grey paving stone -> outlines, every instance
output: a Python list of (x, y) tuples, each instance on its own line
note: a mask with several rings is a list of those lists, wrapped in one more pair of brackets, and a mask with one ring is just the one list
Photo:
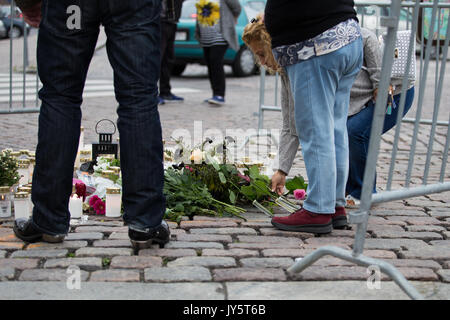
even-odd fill
[(110, 268), (117, 269), (119, 268), (124, 269), (142, 269), (154, 267), (161, 267), (162, 263), (162, 258), (160, 257), (133, 256), (132, 256), (117, 256), (112, 258)]
[(294, 262), (294, 259), (290, 258), (274, 258), (270, 257), (272, 258), (246, 258), (240, 259), (240, 263), (241, 263), (243, 267), (256, 268), (282, 268), (286, 269), (292, 266)]
[(203, 234), (180, 234), (175, 238), (179, 241), (183, 241), (204, 242), (219, 242), (228, 243), (232, 242), (232, 237), (229, 235), (225, 235)]
[(192, 249), (162, 249), (156, 248), (158, 249), (144, 249), (139, 251), (139, 256), (156, 256), (172, 258), (175, 257), (175, 258), (179, 257), (192, 256), (197, 256), (197, 254), (196, 250)]
[(49, 259), (44, 263), (44, 268), (67, 268), (70, 266), (77, 266), (81, 269), (90, 271), (100, 269), (102, 268), (102, 259), (95, 257), (89, 257), (87, 258), (75, 258), (53, 259)]
[(129, 240), (129, 238), (128, 233), (122, 232), (114, 232), (109, 235), (108, 240)]
[(398, 269), (404, 276), (407, 280), (429, 281), (438, 281), (439, 279), (437, 275), (432, 269), (424, 268), (411, 268), (399, 267)]
[(259, 250), (268, 249), (284, 249), (288, 247), (289, 248), (299, 248), (303, 245), (299, 245), (294, 243), (290, 244), (270, 243), (231, 243), (227, 246), (230, 248), (254, 249), (256, 250), (261, 249)]
[(6, 258), (4, 259), (0, 259), (0, 269), (5, 268), (13, 268), (21, 270), (26, 269), (32, 269), (37, 267), (39, 262), (39, 259), (30, 259), (26, 258), (18, 259), (12, 259)]
[(0, 271), (0, 281), (2, 281), (13, 280), (15, 276), (15, 269), (10, 267), (6, 268), (1, 268)]
[(130, 248), (132, 247), (131, 243), (129, 239), (125, 240), (97, 240), (93, 242), (93, 246), (96, 247), (115, 247), (117, 248), (121, 247)]
[(407, 231), (422, 232), (438, 232), (447, 230), (445, 228), (441, 226), (431, 225), (411, 225), (405, 227)]
[(65, 241), (78, 240), (98, 240), (103, 239), (104, 236), (103, 233), (97, 232), (84, 232), (80, 233), (70, 233), (66, 236)]
[(101, 270), (92, 272), (89, 281), (92, 282), (140, 282), (140, 272), (137, 270), (124, 270), (116, 269), (114, 270)]
[(75, 232), (78, 233), (87, 233), (98, 232), (108, 234), (115, 232), (128, 232), (128, 227), (108, 226), (99, 225), (97, 226), (80, 226), (76, 227)]
[(203, 220), (199, 221), (181, 221), (180, 226), (180, 228), (184, 229), (199, 228), (207, 228), (211, 227), (211, 228), (232, 227), (237, 227), (238, 225), (236, 222), (228, 220), (229, 221), (206, 221)]
[(393, 250), (400, 250), (403, 248), (410, 249), (408, 248), (426, 247), (429, 245), (422, 240), (410, 239), (365, 239), (365, 249), (370, 249)]
[(428, 241), (433, 240), (439, 240), (444, 238), (441, 234), (433, 232), (409, 232), (405, 231), (401, 232), (395, 231), (391, 231), (377, 230), (373, 232), (376, 237), (379, 238), (387, 238), (396, 239), (400, 238), (411, 239), (416, 239)]
[(225, 250), (217, 249), (203, 249), (202, 252), (202, 256), (219, 256), (226, 257), (224, 256), (237, 257), (255, 257), (259, 256), (259, 251), (255, 250), (241, 249), (229, 249)]
[(270, 228), (260, 228), (260, 230), (259, 230), (263, 236), (271, 236), (292, 237), (297, 237), (301, 239), (306, 239), (314, 237), (314, 234), (301, 232), (295, 232), (279, 230), (280, 229)]
[(237, 238), (239, 242), (246, 243), (265, 243), (284, 244), (289, 245), (300, 246), (303, 242), (301, 239), (297, 238), (282, 237), (272, 236), (248, 236), (238, 235)]
[(424, 248), (411, 248), (406, 251), (401, 251), (399, 254), (401, 258), (412, 259), (418, 259), (437, 260), (441, 260), (441, 261), (450, 259), (450, 247), (444, 246), (431, 246)]
[(285, 249), (281, 248), (279, 249), (266, 249), (262, 250), (262, 255), (266, 257), (295, 257), (295, 258), (299, 257), (303, 257), (310, 253), (314, 251), (314, 249)]
[(61, 243), (48, 243), (42, 242), (30, 244), (25, 248), (28, 250), (32, 250), (53, 249), (76, 249), (80, 248), (85, 247), (88, 245), (88, 241), (77, 241), (73, 240), (75, 241), (65, 241)]
[(31, 282), (10, 281), (6, 282), (0, 282), (0, 299), (17, 300), (17, 299), (38, 300), (147, 300), (182, 300), (188, 298), (194, 300), (223, 300), (225, 296), (223, 285), (216, 283), (189, 282), (179, 283), (132, 283), (82, 282), (80, 290), (68, 290), (65, 282)]
[(214, 281), (286, 281), (286, 276), (282, 269), (276, 268), (231, 268), (229, 269), (214, 269), (213, 272)]
[(100, 248), (89, 247), (85, 248), (81, 248), (77, 250), (76, 249), (75, 256), (78, 257), (94, 257), (98, 256), (100, 257), (121, 256), (128, 256), (132, 255), (133, 251), (132, 249), (124, 248)]
[(186, 266), (194, 266), (215, 267), (232, 267), (236, 266), (236, 262), (234, 258), (230, 257), (215, 257), (211, 256), (211, 257), (196, 256), (194, 257), (182, 257), (170, 262), (168, 262), (167, 267)]
[(442, 268), (440, 264), (435, 261), (431, 260), (411, 259), (393, 259), (388, 261), (386, 261), (396, 267), (402, 267), (423, 268), (427, 268), (431, 269), (435, 271), (440, 269)]
[(224, 247), (222, 243), (214, 242), (202, 242), (182, 241), (171, 241), (165, 245), (165, 248), (169, 249), (174, 248), (179, 249), (186, 248), (190, 248), (199, 249), (206, 248), (223, 249)]
[(24, 243), (20, 242), (0, 242), (0, 249), (5, 250), (19, 250), (23, 248), (24, 247)]
[(3, 250), (0, 250), (0, 259), (3, 258), (7, 257), (6, 256), (6, 254), (7, 252)]
[(257, 233), (255, 229), (249, 228), (230, 228), (226, 227), (224, 228), (198, 228), (192, 229), (190, 230), (191, 234), (226, 234), (228, 235), (239, 234), (256, 235)]
[(371, 211), (371, 215), (378, 216), (418, 216), (427, 217), (427, 215), (423, 209), (411, 210), (376, 210), (376, 209)]
[(300, 273), (288, 274), (288, 276), (294, 280), (311, 281), (331, 281), (354, 280), (367, 280), (368, 276), (367, 269), (368, 268), (356, 266), (324, 266), (315, 266), (313, 265), (304, 270)]
[[(68, 273), (66, 269), (26, 269), (20, 274), (19, 279), (21, 281), (61, 281), (65, 284), (68, 278), (72, 276), (72, 273)], [(85, 271), (80, 270), (81, 281), (85, 281), (89, 278), (89, 273)]]
[(192, 282), (197, 281), (211, 281), (212, 279), (210, 272), (207, 268), (198, 266), (184, 266), (180, 267), (158, 267), (146, 269), (144, 271), (144, 275), (145, 281), (150, 282), (171, 282), (188, 281)]
[(329, 245), (343, 244), (346, 245), (352, 245), (354, 241), (354, 239), (349, 237), (315, 237), (313, 238), (309, 238), (305, 240), (306, 245), (307, 244), (318, 244), (322, 246)]
[(450, 269), (450, 260), (446, 261), (444, 263), (444, 268), (449, 269)]
[(437, 273), (442, 280), (442, 281), (446, 283), (450, 283), (450, 269), (444, 269), (437, 271)]
[(16, 251), (11, 254), (10, 258), (63, 258), (67, 256), (68, 250), (64, 249), (43, 249), (41, 250), (34, 250)]
[(435, 218), (429, 217), (415, 217), (395, 216), (391, 216), (386, 218), (389, 220), (398, 220), (406, 222), (410, 225), (438, 225), (442, 222)]
[(430, 241), (430, 245), (436, 246), (438, 245), (449, 246), (450, 248), (450, 240), (437, 240), (433, 241)]

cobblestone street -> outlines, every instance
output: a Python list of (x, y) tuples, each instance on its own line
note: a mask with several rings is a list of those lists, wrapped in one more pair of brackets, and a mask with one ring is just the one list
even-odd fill
[[(90, 216), (88, 221), (81, 225), (72, 225), (70, 233), (62, 244), (25, 244), (14, 236), (11, 219), (0, 220), (0, 299), (138, 299), (264, 299), (268, 300), (307, 299), (408, 299), (407, 295), (386, 276), (382, 274), (380, 290), (370, 290), (367, 285), (367, 269), (339, 259), (330, 257), (321, 259), (300, 274), (291, 274), (286, 271), (297, 259), (324, 245), (335, 245), (349, 250), (353, 248), (354, 229), (336, 230), (326, 235), (280, 231), (272, 226), (268, 217), (251, 207), (244, 215), (247, 221), (235, 218), (216, 218), (197, 216), (192, 220), (183, 220), (178, 224), (170, 221), (171, 241), (163, 248), (156, 247), (134, 251), (128, 238), (127, 228), (120, 219), (112, 219)], [(364, 255), (385, 260), (393, 265), (428, 299), (450, 299), (450, 192), (436, 194), (379, 204), (373, 207), (367, 230)], [(177, 104), (166, 104), (159, 107), (164, 138), (170, 146), (171, 138), (177, 130), (185, 129), (194, 136), (195, 126), (201, 125), (203, 137), (207, 130), (215, 129), (225, 134), (227, 130), (256, 129), (258, 124), (259, 76), (235, 78), (228, 67), (226, 105), (218, 108), (201, 102), (211, 95), (205, 66), (189, 66), (181, 77), (175, 77), (172, 82), (174, 93), (185, 98), (185, 102)], [(35, 150), (37, 141), (37, 114), (0, 115), (0, 148), (26, 149)], [(115, 121), (117, 104), (113, 95), (108, 96), (85, 98), (82, 107), (86, 144), (97, 140), (94, 129), (97, 121), (106, 118)], [(412, 124), (403, 123), (392, 189), (403, 187), (409, 158), (410, 143), (414, 128)], [(429, 144), (430, 126), (422, 126), (419, 132), (411, 186), (422, 185), (423, 170)], [(383, 135), (377, 167), (377, 187), (383, 191), (387, 180), (395, 129)], [(433, 144), (432, 160), (428, 183), (438, 182), (448, 127), (438, 127)], [(94, 57), (88, 79), (113, 80), (104, 49), (99, 49)], [(445, 80), (439, 120), (447, 121), (450, 110), (450, 80)], [(71, 290), (67, 288), (68, 270), (72, 265), (81, 268), (81, 290)], [(281, 129), (281, 114), (273, 112), (265, 115), (264, 128)], [(290, 176), (300, 174), (307, 177), (300, 150)], [(268, 76), (266, 102), (274, 101), (274, 77)], [(425, 99), (431, 106), (435, 88), (431, 84)], [(424, 107), (423, 117), (431, 120), (433, 109)], [(408, 112), (408, 117), (415, 118), (416, 105)], [(450, 180), (450, 168), (448, 159), (445, 180)], [(430, 79), (434, 79), (434, 67), (430, 66)]]

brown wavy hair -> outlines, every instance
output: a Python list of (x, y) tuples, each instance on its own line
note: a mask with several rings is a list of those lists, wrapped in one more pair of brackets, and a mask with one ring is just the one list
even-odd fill
[(262, 19), (262, 15), (258, 15), (258, 16), (245, 26), (242, 38), (245, 44), (251, 49), (250, 44), (255, 41), (263, 45), (264, 54), (267, 60), (272, 61), (272, 65), (277, 66), (276, 70), (265, 65), (262, 65), (257, 55), (255, 53), (255, 58), (258, 65), (261, 65), (267, 70), (271, 73), (280, 72), (281, 70), (273, 55), (271, 48), (271, 38), (264, 24)]

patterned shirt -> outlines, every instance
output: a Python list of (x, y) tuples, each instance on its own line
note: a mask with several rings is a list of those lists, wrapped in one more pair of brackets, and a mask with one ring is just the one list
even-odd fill
[(199, 25), (200, 37), (199, 41), (202, 47), (206, 47), (220, 45), (228, 45), (222, 34), (220, 28), (220, 16), (219, 11), (220, 5), (218, 1), (209, 1), (215, 5), (215, 9), (216, 15), (211, 11), (207, 10), (210, 16), (205, 16), (205, 20), (210, 22), (206, 23), (201, 23), (204, 21), (199, 20)]
[(331, 28), (311, 39), (290, 45), (280, 46), (272, 49), (274, 56), (278, 63), (283, 67), (290, 65), (292, 65), (315, 56), (319, 56), (327, 54), (337, 50), (349, 44), (360, 37), (361, 35), (360, 27), (357, 21), (353, 19), (349, 19)]

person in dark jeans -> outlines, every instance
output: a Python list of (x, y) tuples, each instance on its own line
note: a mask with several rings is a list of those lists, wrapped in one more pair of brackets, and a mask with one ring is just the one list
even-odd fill
[(174, 44), (177, 27), (178, 22), (181, 14), (182, 6), (184, 0), (162, 0), (161, 23), (161, 63), (160, 82), (159, 80), (160, 87), (159, 104), (163, 104), (166, 102), (181, 102), (185, 100), (183, 98), (175, 95), (171, 92), (171, 87), (170, 82), (171, 72), (175, 57), (174, 48)]
[[(68, 233), (70, 217), (68, 204), (71, 193), (73, 168), (80, 134), (82, 95), (88, 69), (97, 42), (100, 24), (104, 25), (107, 36), (107, 53), (114, 71), (114, 85), (118, 104), (118, 126), (121, 145), (120, 149), (123, 189), (124, 220), (129, 228), (129, 237), (134, 247), (146, 247), (155, 242), (163, 245), (169, 241), (170, 231), (163, 217), (165, 210), (165, 198), (163, 194), (163, 152), (161, 123), (157, 107), (158, 97), (157, 85), (160, 69), (160, 23), (161, 1), (157, 0), (17, 0), (17, 5), (21, 8), (28, 23), (39, 28), (37, 59), (39, 74), (43, 87), (38, 94), (42, 102), (39, 119), (38, 143), (36, 153), (36, 166), (34, 170), (32, 197), (34, 208), (32, 218), (15, 221), (14, 230), (17, 237), (27, 242), (45, 241), (50, 242), (61, 242)], [(42, 5), (42, 16), (39, 9)]]

